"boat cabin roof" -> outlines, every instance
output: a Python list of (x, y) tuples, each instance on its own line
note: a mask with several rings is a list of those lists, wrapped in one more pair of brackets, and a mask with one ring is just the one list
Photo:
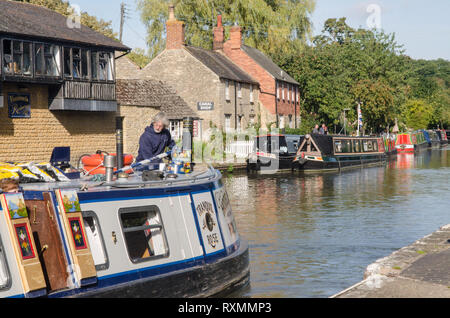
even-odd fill
[(66, 182), (34, 183), (21, 184), (23, 191), (52, 191), (58, 189), (77, 189), (80, 191), (93, 192), (122, 190), (129, 189), (129, 190), (146, 188), (157, 189), (167, 189), (184, 187), (203, 186), (207, 185), (213, 182), (218, 182), (221, 178), (221, 173), (210, 166), (209, 168), (187, 174), (178, 174), (176, 178), (171, 178), (167, 177), (163, 179), (156, 178), (153, 180), (147, 181), (143, 181), (141, 172), (136, 173), (123, 180), (118, 180), (111, 182), (93, 182), (91, 177), (77, 179)]

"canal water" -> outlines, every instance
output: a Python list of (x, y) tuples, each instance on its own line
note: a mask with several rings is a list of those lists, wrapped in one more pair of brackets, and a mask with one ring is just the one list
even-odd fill
[(366, 267), (375, 261), (433, 232), (443, 225), (450, 224), (450, 148), (435, 150), (429, 150), (416, 155), (403, 154), (381, 166), (334, 173), (318, 173), (306, 175), (291, 172), (274, 175), (239, 175), (229, 176), (225, 179), (240, 235), (250, 242), (251, 286), (232, 296), (239, 297), (282, 297), (286, 298), (309, 297), (328, 297), (362, 280)]

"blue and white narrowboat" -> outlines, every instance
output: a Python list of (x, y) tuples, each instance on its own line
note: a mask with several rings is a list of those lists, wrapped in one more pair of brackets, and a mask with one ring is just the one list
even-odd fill
[[(220, 172), (210, 168), (188, 174), (157, 176), (153, 179), (143, 173), (124, 175), (109, 181), (95, 181), (90, 177), (86, 179), (48, 178), (47, 182), (34, 182), (20, 183), (20, 192), (0, 194), (1, 205), (0, 216), (0, 297), (181, 297), (205, 297), (221, 295), (245, 285), (249, 282), (249, 266), (248, 243), (239, 236), (227, 193)], [(21, 174), (22, 178), (31, 171), (22, 167)]]

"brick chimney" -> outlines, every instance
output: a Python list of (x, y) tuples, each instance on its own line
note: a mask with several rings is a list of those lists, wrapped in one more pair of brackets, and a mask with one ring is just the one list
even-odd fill
[(167, 32), (166, 49), (180, 49), (184, 46), (185, 42), (185, 27), (184, 22), (176, 20), (174, 10), (175, 12), (175, 6), (170, 4), (169, 9), (169, 18), (166, 24)]
[(230, 49), (234, 50), (239, 49), (241, 48), (242, 40), (242, 36), (241, 27), (239, 26), (233, 26), (230, 30), (230, 40), (229, 38), (230, 45)]
[(222, 16), (220, 15), (218, 15), (217, 20), (217, 25), (213, 30), (214, 35), (213, 44), (213, 50), (222, 50), (224, 46), (224, 28), (222, 24)]

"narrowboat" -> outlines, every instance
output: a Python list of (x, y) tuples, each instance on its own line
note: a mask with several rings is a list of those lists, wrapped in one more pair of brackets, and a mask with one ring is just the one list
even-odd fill
[(427, 142), (429, 148), (435, 149), (440, 147), (441, 145), (440, 140), (436, 132), (432, 130), (423, 130), (423, 133)]
[(98, 181), (92, 176), (82, 176), (76, 179), (70, 179), (49, 165), (8, 165), (12, 169), (0, 173), (19, 176), (20, 186), (19, 191), (0, 193), (0, 297), (23, 298), (46, 297), (50, 298), (67, 297), (205, 297), (225, 294), (249, 283), (249, 266), (248, 243), (239, 236), (227, 193), (220, 172), (210, 167), (186, 174), (178, 174), (154, 171), (115, 174), (113, 178)]
[(397, 155), (398, 153), (396, 146), (396, 137), (393, 135), (384, 135), (383, 138), (385, 149), (386, 154), (388, 158), (391, 158)]
[(450, 140), (450, 130), (444, 130), (445, 133), (447, 137), (447, 140)]
[(383, 138), (379, 137), (362, 137), (340, 136), (311, 134), (304, 136), (301, 140), (297, 154), (294, 160), (294, 167), (302, 171), (329, 170), (339, 170), (352, 167), (358, 167), (364, 165), (371, 165), (386, 161), (387, 157)]
[(247, 163), (247, 171), (265, 171), (272, 172), (280, 170), (293, 169), (293, 161), (295, 157), (300, 140), (300, 136), (294, 135), (270, 134), (272, 135), (267, 135), (255, 136), (254, 141), (253, 152), (248, 157), (246, 161)]
[(426, 137), (427, 135), (422, 131), (414, 131), (416, 132), (398, 134), (396, 138), (395, 146), (399, 154), (400, 153), (413, 153), (421, 151), (429, 147)]
[(439, 139), (441, 147), (444, 147), (448, 145), (448, 140), (447, 135), (445, 131), (446, 130), (437, 130), (435, 131)]

